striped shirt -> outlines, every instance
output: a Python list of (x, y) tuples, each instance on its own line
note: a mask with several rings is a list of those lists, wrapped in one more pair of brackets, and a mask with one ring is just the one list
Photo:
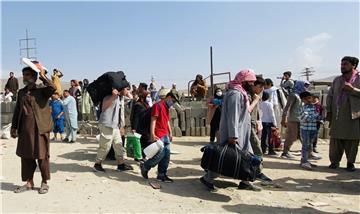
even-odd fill
[(317, 113), (315, 105), (311, 104), (307, 104), (302, 107), (300, 117), (300, 129), (305, 130), (311, 130), (316, 131), (317, 129), (317, 122), (321, 120), (322, 119), (318, 112)]

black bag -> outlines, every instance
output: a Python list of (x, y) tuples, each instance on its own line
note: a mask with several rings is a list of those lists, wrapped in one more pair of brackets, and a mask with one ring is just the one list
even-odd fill
[(261, 162), (259, 158), (248, 152), (245, 152), (239, 149), (237, 145), (227, 145), (209, 145), (205, 147), (203, 156), (201, 162), (201, 166), (203, 169), (212, 171), (220, 174), (226, 176), (245, 181), (253, 181), (256, 179), (256, 175), (259, 170), (259, 166)]
[(102, 75), (96, 80), (94, 82), (90, 83), (87, 89), (92, 100), (95, 106), (99, 104), (107, 95), (111, 95), (112, 93), (112, 89), (114, 88), (120, 90), (124, 88), (129, 87), (129, 84), (124, 73), (121, 71), (116, 72), (110, 71), (112, 72), (107, 72)]

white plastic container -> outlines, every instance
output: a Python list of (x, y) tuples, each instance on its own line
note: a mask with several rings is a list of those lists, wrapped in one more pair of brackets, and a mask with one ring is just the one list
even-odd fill
[(144, 149), (144, 152), (146, 156), (146, 158), (150, 159), (155, 156), (158, 152), (162, 150), (164, 146), (164, 143), (160, 140), (157, 141), (151, 144)]

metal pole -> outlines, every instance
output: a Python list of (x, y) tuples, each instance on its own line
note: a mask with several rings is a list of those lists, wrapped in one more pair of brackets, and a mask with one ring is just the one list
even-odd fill
[(214, 89), (213, 76), (213, 57), (212, 46), (210, 46), (210, 63), (211, 73), (210, 77), (211, 85), (211, 97), (214, 93)]
[(28, 40), (28, 31), (26, 28), (26, 46), (27, 58), (29, 58), (29, 53)]

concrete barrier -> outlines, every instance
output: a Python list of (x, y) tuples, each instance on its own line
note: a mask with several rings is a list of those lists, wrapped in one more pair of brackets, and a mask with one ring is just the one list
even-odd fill
[[(173, 135), (177, 137), (186, 136), (210, 136), (210, 125), (206, 124), (207, 110), (206, 101), (192, 101), (182, 103), (181, 108), (171, 108), (169, 112), (170, 114), (170, 124), (172, 128)], [(7, 125), (12, 122), (13, 112), (15, 108), (16, 102), (9, 103), (1, 103), (1, 126)], [(90, 126), (79, 126), (82, 133), (86, 134), (95, 135), (99, 133), (97, 122), (93, 122)], [(319, 132), (319, 138), (329, 139), (329, 133), (328, 122), (326, 122), (324, 126), (322, 126)], [(130, 123), (129, 119), (130, 115), (130, 108), (127, 104), (125, 114), (126, 118), (126, 131), (129, 132), (130, 130)], [(282, 137), (285, 137), (285, 129), (282, 129)], [(326, 94), (322, 94), (323, 99), (326, 98)]]

